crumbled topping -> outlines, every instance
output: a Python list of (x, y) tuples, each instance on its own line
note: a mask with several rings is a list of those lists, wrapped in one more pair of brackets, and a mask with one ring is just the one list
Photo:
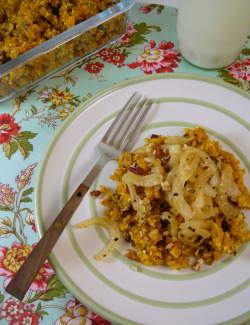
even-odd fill
[(107, 189), (105, 185), (100, 185), (100, 191), (101, 193), (105, 193)]
[(183, 151), (187, 148), (187, 144), (183, 144), (182, 142), (181, 147), (182, 152)]
[(138, 266), (134, 265), (131, 265), (130, 267), (133, 271), (138, 272)]
[(202, 265), (204, 261), (202, 260), (204, 259), (200, 259), (191, 267), (196, 271), (200, 271)]
[(161, 183), (161, 186), (164, 191), (169, 191), (171, 189), (170, 185), (168, 181), (165, 181)]
[(169, 243), (169, 244), (164, 247), (167, 249), (167, 250), (171, 248), (171, 246), (172, 248), (174, 244), (173, 243)]
[(146, 151), (149, 152), (153, 151), (152, 150), (152, 148), (154, 144), (153, 143), (149, 143), (146, 147)]

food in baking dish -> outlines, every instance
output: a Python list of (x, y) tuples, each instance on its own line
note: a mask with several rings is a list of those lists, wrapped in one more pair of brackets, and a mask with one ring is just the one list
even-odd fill
[(31, 87), (60, 70), (91, 54), (122, 36), (126, 31), (129, 14), (129, 10), (135, 1), (133, 0), (62, 0), (63, 1), (55, 0), (6, 0), (0, 10), (0, 101), (4, 100)]

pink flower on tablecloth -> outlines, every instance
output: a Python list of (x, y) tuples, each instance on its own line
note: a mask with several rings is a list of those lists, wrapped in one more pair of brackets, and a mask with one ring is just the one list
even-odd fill
[(0, 183), (0, 204), (7, 206), (11, 205), (14, 201), (15, 199), (15, 195), (18, 193), (12, 189), (8, 184), (3, 184), (1, 181)]
[(30, 184), (31, 180), (31, 176), (32, 176), (34, 172), (34, 168), (36, 167), (38, 163), (34, 163), (26, 168), (25, 170), (21, 171), (20, 175), (17, 175), (15, 179), (17, 186), (19, 190), (23, 189), (24, 187)]
[(101, 49), (101, 50), (97, 52), (96, 56), (101, 58), (102, 60), (107, 61), (108, 58), (112, 55), (113, 51), (113, 49), (105, 48)]
[(107, 61), (107, 62), (112, 63), (117, 66), (120, 67), (122, 66), (125, 60), (125, 55), (121, 53), (120, 54), (117, 50), (117, 52), (114, 52)]
[(133, 27), (132, 27), (134, 23), (133, 21), (130, 21), (128, 25), (127, 31), (125, 35), (120, 39), (116, 42), (121, 43), (129, 43), (130, 39), (130, 36), (139, 31), (137, 30)]
[(31, 311), (33, 306), (34, 308), (34, 304), (29, 305), (25, 305), (22, 301), (19, 300), (17, 301), (12, 298), (8, 298), (5, 302), (2, 303), (0, 311), (0, 315), (2, 319), (6, 319), (9, 323), (9, 325), (38, 325), (39, 323), (39, 315)]
[(157, 8), (156, 11), (156, 12), (158, 15), (161, 14), (164, 8), (164, 5), (160, 5), (152, 3), (152, 4), (147, 5), (149, 6), (142, 6), (139, 8), (142, 12), (143, 11), (144, 14), (148, 14), (149, 13), (156, 8)]
[(19, 316), (16, 321), (16, 322), (13, 323), (13, 325), (19, 324), (22, 325), (38, 325), (39, 323), (39, 315), (28, 310), (23, 310), (25, 311), (21, 314)]
[(141, 10), (142, 10), (144, 14), (148, 14), (150, 12), (154, 9), (154, 7), (146, 6), (142, 6), (138, 9)]
[(69, 300), (66, 305), (66, 313), (58, 319), (56, 321), (53, 325), (68, 325), (79, 324), (100, 325), (113, 325), (110, 322), (97, 315), (93, 312), (89, 311), (83, 304), (81, 304), (79, 300), (75, 299), (73, 300)]
[(21, 128), (15, 121), (14, 117), (8, 114), (1, 114), (0, 117), (0, 144), (7, 143), (9, 143), (11, 140), (13, 135), (17, 135), (19, 131)]
[(173, 50), (174, 44), (171, 42), (162, 41), (157, 48), (155, 41), (150, 41), (148, 46), (144, 47), (144, 52), (137, 56), (137, 61), (126, 65), (132, 69), (139, 67), (146, 74), (151, 74), (154, 72), (158, 73), (167, 72), (174, 72), (173, 68), (179, 67), (176, 61), (180, 63), (180, 59), (177, 57), (181, 55), (177, 50)]
[(95, 73), (93, 74), (100, 73), (102, 69), (104, 66), (104, 64), (99, 62), (89, 62), (91, 63), (87, 63), (85, 68), (83, 69), (89, 72), (90, 73)]
[(234, 78), (239, 79), (241, 79), (250, 82), (250, 59), (248, 58), (241, 62), (236, 62), (231, 65), (227, 68), (230, 72), (229, 71), (228, 75), (232, 75)]
[[(14, 242), (10, 248), (4, 247), (0, 247), (0, 276), (5, 276), (6, 278), (3, 283), (5, 289), (9, 283), (28, 256), (31, 252), (35, 244), (31, 246), (27, 245), (23, 246), (16, 242)], [(47, 288), (47, 282), (49, 277), (55, 274), (48, 262), (45, 262), (42, 267), (35, 279), (32, 283), (30, 290), (36, 291), (40, 291), (45, 292)]]
[(104, 48), (97, 53), (97, 57), (99, 57), (104, 61), (109, 62), (107, 63), (112, 63), (118, 67), (124, 66), (125, 56), (121, 51), (120, 49), (110, 49)]
[(92, 312), (92, 316), (91, 320), (93, 322), (90, 324), (95, 325), (112, 325), (112, 323), (104, 319), (100, 316), (99, 316)]
[(10, 298), (3, 302), (0, 310), (0, 316), (8, 321), (9, 321), (14, 324), (14, 320), (16, 322), (20, 314), (21, 314), (24, 312), (23, 307), (24, 309), (24, 304), (20, 301), (16, 301), (12, 298)]

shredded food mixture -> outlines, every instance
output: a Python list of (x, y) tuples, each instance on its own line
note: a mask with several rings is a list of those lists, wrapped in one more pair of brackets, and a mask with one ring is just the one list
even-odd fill
[[(0, 66), (42, 43), (109, 8), (118, 2), (117, 0), (4, 0), (0, 0)], [(12, 92), (30, 84), (58, 68), (60, 68), (103, 46), (107, 42), (123, 34), (126, 29), (126, 22), (125, 15), (121, 14), (103, 23), (84, 32), (79, 36), (37, 58), (30, 61), (6, 75), (0, 81), (0, 95), (5, 96)]]
[[(126, 255), (129, 259), (148, 265), (165, 265), (177, 270), (184, 268), (192, 267), (198, 271), (204, 263), (210, 265), (222, 256), (228, 255), (235, 255), (240, 245), (250, 239), (250, 233), (242, 210), (250, 208), (250, 194), (244, 183), (245, 170), (240, 167), (239, 162), (234, 155), (223, 150), (219, 142), (211, 140), (203, 128), (199, 127), (193, 129), (185, 129), (183, 137), (171, 136), (152, 135), (150, 139), (145, 139), (145, 145), (135, 150), (131, 153), (125, 152), (117, 162), (118, 166), (111, 178), (118, 182), (116, 190), (101, 190), (106, 193), (102, 204), (107, 207), (104, 213), (105, 220), (118, 225), (120, 233), (131, 246)], [(109, 242), (109, 252), (116, 244), (113, 238), (113, 243)], [(79, 227), (87, 226), (85, 220)], [(113, 236), (118, 241), (117, 231)], [(99, 260), (103, 257), (101, 253)]]
[(112, 6), (113, 2), (110, 0), (8, 0), (3, 2), (0, 11), (0, 65), (33, 48), (51, 38), (63, 32), (81, 22), (90, 18)]

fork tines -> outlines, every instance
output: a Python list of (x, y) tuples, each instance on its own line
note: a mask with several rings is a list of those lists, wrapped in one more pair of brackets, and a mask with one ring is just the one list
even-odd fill
[(124, 107), (119, 113), (114, 121), (108, 131), (103, 138), (102, 141), (108, 145), (113, 146), (118, 150), (122, 152), (124, 151), (128, 151), (131, 147), (142, 126), (145, 119), (154, 101), (148, 99), (147, 97), (143, 97), (139, 92), (135, 92), (129, 100)]

